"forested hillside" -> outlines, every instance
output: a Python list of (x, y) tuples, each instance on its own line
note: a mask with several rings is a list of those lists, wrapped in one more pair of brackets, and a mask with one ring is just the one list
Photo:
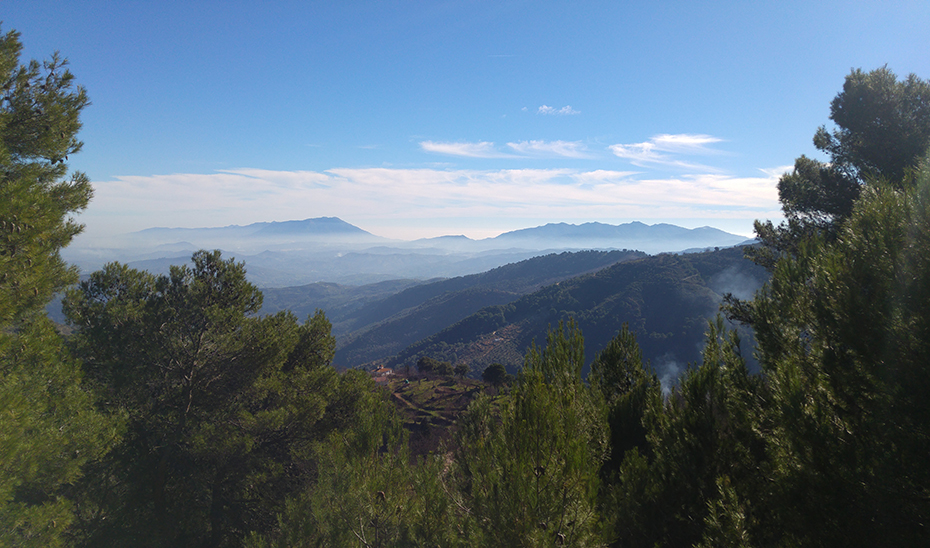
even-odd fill
[(338, 337), (347, 333), (358, 323), (356, 317), (361, 309), (367, 309), (404, 290), (426, 282), (420, 280), (402, 279), (358, 286), (321, 282), (301, 286), (277, 288), (267, 288), (263, 290), (264, 297), (262, 314), (272, 314), (287, 309), (299, 317), (306, 317), (313, 314), (318, 310), (324, 310), (333, 325), (333, 334)]
[(353, 367), (385, 359), (400, 351), (408, 345), (427, 337), (487, 306), (509, 303), (544, 286), (624, 261), (644, 257), (644, 253), (624, 250), (553, 253), (505, 265), (482, 273), (434, 281), (396, 280), (361, 286), (344, 286), (336, 284), (319, 283), (296, 287), (266, 289), (262, 313), (272, 313), (288, 309), (299, 317), (311, 315), (318, 309), (325, 311), (339, 343), (335, 362), (343, 367)]
[(690, 363), (698, 362), (707, 322), (717, 314), (724, 294), (750, 295), (768, 279), (768, 272), (743, 257), (743, 247), (701, 253), (678, 255), (669, 254), (623, 262), (593, 273), (548, 286), (508, 304), (487, 307), (430, 337), (411, 345), (385, 363), (394, 367), (413, 366), (419, 357), (425, 355), (444, 361), (468, 363), (475, 375), (492, 363), (502, 363), (514, 372), (522, 365), (524, 355), (533, 341), (543, 341), (549, 328), (572, 318), (585, 334), (588, 363), (617, 333), (623, 324), (628, 324), (640, 342), (645, 357), (661, 375), (668, 374), (670, 382)]
[(353, 331), (340, 339), (336, 357), (337, 364), (350, 367), (385, 359), (402, 350), (408, 345), (430, 336), (487, 306), (506, 304), (541, 287), (620, 262), (644, 256), (642, 252), (626, 251), (586, 251), (571, 253), (551, 254), (503, 266), (484, 273), (459, 277), (411, 287), (372, 305), (360, 309), (347, 317), (345, 323), (353, 327)]

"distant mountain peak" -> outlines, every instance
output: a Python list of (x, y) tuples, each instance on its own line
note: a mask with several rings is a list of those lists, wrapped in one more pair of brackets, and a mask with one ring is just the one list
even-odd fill
[(553, 248), (560, 247), (589, 248), (622, 248), (639, 249), (650, 253), (676, 251), (687, 249), (735, 245), (746, 240), (743, 236), (732, 234), (710, 227), (691, 229), (665, 223), (650, 225), (637, 221), (614, 225), (597, 222), (589, 222), (578, 225), (565, 223), (550, 223), (539, 227), (522, 229), (504, 233), (492, 239), (501, 242), (506, 242), (513, 245), (546, 245)]
[(371, 233), (344, 221), (337, 217), (320, 217), (297, 220), (262, 222), (258, 222), (245, 225), (229, 225), (222, 227), (176, 228), (155, 227), (136, 232), (143, 235), (172, 233), (178, 234), (195, 233), (234, 233), (238, 236), (337, 235), (373, 236)]
[(260, 236), (271, 235), (297, 235), (320, 234), (339, 234), (370, 235), (370, 233), (336, 217), (320, 217), (307, 219), (265, 223), (254, 235)]
[(471, 239), (464, 235), (444, 235), (442, 236), (426, 238), (422, 238), (414, 241), (474, 241)]

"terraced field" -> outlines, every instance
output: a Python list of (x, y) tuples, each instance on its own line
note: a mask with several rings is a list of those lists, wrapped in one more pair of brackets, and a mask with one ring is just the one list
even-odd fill
[(497, 394), (496, 389), (481, 380), (437, 377), (417, 377), (405, 378), (400, 376), (389, 381), (386, 385), (393, 402), (404, 419), (405, 426), (410, 432), (410, 445), (413, 458), (439, 450), (443, 442), (451, 437), (458, 417), (465, 411), (473, 399), (482, 393)]

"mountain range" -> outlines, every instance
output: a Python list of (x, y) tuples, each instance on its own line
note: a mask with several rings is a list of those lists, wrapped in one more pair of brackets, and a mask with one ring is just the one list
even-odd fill
[(683, 251), (692, 248), (718, 247), (736, 245), (748, 239), (710, 227), (689, 229), (669, 224), (648, 225), (640, 222), (613, 225), (596, 222), (579, 224), (551, 223), (541, 226), (506, 232), (495, 237), (475, 240), (462, 235), (454, 235), (410, 241), (392, 240), (380, 237), (335, 217), (323, 217), (301, 220), (254, 223), (249, 225), (206, 228), (152, 228), (134, 233), (139, 239), (169, 241), (173, 239), (219, 241), (235, 239), (240, 247), (247, 249), (256, 245), (315, 242), (330, 244), (380, 244), (391, 247), (441, 248), (469, 246), (474, 252), (515, 247), (525, 249), (587, 249), (592, 248), (615, 249), (634, 249), (650, 253)]
[(559, 223), (507, 232), (496, 237), (476, 240), (461, 236), (447, 236), (409, 241), (381, 238), (334, 216), (299, 220), (201, 228), (152, 228), (128, 234), (105, 245), (75, 245), (65, 249), (62, 256), (85, 271), (93, 271), (112, 261), (119, 261), (144, 270), (163, 273), (172, 265), (185, 264), (197, 249), (217, 249), (246, 263), (250, 279), (261, 287), (288, 287), (323, 282), (351, 285), (364, 285), (388, 280), (446, 278), (483, 272), (503, 265), (554, 252), (589, 249), (614, 250), (635, 250), (647, 253), (686, 252), (742, 244), (746, 238), (708, 227), (689, 229), (666, 224), (647, 225), (639, 222), (616, 225), (589, 223), (578, 225)]

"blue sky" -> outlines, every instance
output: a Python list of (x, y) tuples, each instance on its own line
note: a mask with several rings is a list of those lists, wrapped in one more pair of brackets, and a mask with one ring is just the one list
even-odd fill
[(195, 227), (335, 216), (379, 235), (409, 239), (457, 233), (479, 238), (549, 222), (669, 222), (691, 227), (709, 225), (749, 235), (753, 218), (778, 218), (776, 179), (801, 154), (819, 157), (811, 142), (816, 127), (829, 123), (829, 104), (852, 68), (873, 69), (886, 64), (898, 74), (930, 78), (930, 5), (925, 0), (870, 2), (662, 2), (446, 1), (364, 2), (151, 2), (0, 0), (1, 28), (21, 31), (27, 58), (45, 58), (56, 49), (71, 60), (71, 69), (94, 103), (83, 114), (85, 149), (70, 160), (94, 181), (96, 198), (80, 218), (87, 226), (87, 239), (155, 226)]

